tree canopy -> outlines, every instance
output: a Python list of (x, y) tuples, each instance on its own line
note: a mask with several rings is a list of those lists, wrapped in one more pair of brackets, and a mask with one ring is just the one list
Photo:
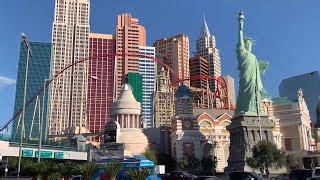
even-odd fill
[(200, 165), (200, 161), (193, 155), (183, 155), (183, 157), (182, 157), (180, 162), (179, 163), (179, 167), (183, 170), (191, 171), (195, 171), (199, 166)]
[(277, 169), (286, 166), (294, 164), (294, 158), (292, 155), (288, 155), (283, 151), (279, 150), (274, 143), (270, 142), (271, 141), (262, 140), (257, 143), (252, 149), (252, 156), (247, 158), (246, 161), (248, 165), (249, 166), (254, 169), (258, 169), (263, 173), (265, 172), (268, 176), (270, 172), (270, 168), (274, 168)]

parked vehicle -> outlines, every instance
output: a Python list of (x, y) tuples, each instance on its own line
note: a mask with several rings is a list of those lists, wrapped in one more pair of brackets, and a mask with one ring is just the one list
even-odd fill
[(289, 176), (288, 174), (284, 173), (280, 174), (278, 176), (270, 178), (272, 180), (287, 180)]
[(162, 178), (165, 179), (169, 179), (167, 180), (173, 179), (178, 180), (180, 179), (183, 180), (181, 179), (186, 180), (192, 180), (197, 178), (197, 176), (190, 174), (186, 173), (188, 172), (182, 171), (173, 171), (171, 172), (167, 175)]
[(79, 175), (80, 176), (72, 176), (71, 179), (74, 180), (84, 180), (84, 177)]
[(319, 179), (320, 180), (320, 167), (315, 167), (312, 171), (312, 178), (310, 179), (314, 180), (318, 180)]
[(297, 169), (293, 170), (290, 172), (289, 179), (292, 180), (307, 180), (311, 179), (312, 175), (312, 170), (308, 169)]
[(197, 180), (212, 180), (219, 179), (215, 176), (199, 176), (198, 175)]
[(263, 180), (263, 177), (253, 172), (236, 171), (235, 171), (231, 172), (230, 172), (229, 176), (229, 180)]

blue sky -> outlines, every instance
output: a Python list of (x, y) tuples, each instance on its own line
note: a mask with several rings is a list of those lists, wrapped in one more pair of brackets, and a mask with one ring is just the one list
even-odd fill
[[(271, 0), (267, 1), (237, 0), (164, 0), (159, 1), (141, 0), (91, 0), (91, 15), (90, 20), (91, 32), (104, 33), (114, 33), (116, 15), (127, 12), (140, 19), (140, 23), (144, 25), (147, 31), (147, 42), (150, 46), (154, 40), (182, 33), (188, 34), (190, 41), (190, 53), (195, 50), (195, 41), (199, 35), (203, 14), (205, 13), (210, 32), (216, 37), (217, 45), (220, 51), (223, 75), (230, 75), (235, 78), (236, 87), (238, 85), (238, 77), (235, 49), (237, 38), (237, 15), (240, 10), (245, 11), (245, 36), (249, 36), (255, 39), (253, 50), (257, 58), (269, 61), (270, 65), (263, 79), (265, 89), (273, 96), (278, 96), (278, 86), (282, 78), (318, 70), (320, 66), (319, 54), (320, 46), (320, 0), (314, 0)], [(31, 41), (50, 42), (54, 10), (54, 0), (31, 0), (25, 1), (17, 0), (1, 1), (0, 12), (0, 115), (0, 126), (12, 116), (14, 102), (15, 82), (17, 71), (19, 43), (19, 34), (24, 31)]]

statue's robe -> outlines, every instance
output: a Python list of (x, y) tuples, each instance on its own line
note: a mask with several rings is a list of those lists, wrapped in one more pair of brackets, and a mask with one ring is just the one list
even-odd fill
[(257, 99), (260, 105), (261, 99), (261, 95), (263, 95), (265, 91), (264, 91), (260, 75), (265, 72), (268, 66), (268, 63), (263, 61), (258, 62), (255, 55), (248, 51), (242, 46), (238, 44), (237, 49), (238, 69), (240, 73), (239, 89), (238, 94), (236, 108), (236, 115), (245, 114), (253, 114), (253, 115), (257, 114)]

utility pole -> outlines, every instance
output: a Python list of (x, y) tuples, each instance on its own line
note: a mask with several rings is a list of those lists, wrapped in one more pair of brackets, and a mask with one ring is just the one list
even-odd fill
[(25, 76), (24, 89), (23, 104), (22, 115), (22, 119), (20, 135), (20, 139), (19, 154), (18, 170), (17, 174), (18, 178), (20, 176), (21, 166), (22, 149), (22, 145), (24, 130), (25, 130), (24, 125), (25, 117), (26, 101), (27, 87), (28, 73), (29, 59), (32, 54), (31, 48), (26, 36), (24, 33), (21, 33), (21, 41), (27, 48), (27, 57), (26, 61)]

